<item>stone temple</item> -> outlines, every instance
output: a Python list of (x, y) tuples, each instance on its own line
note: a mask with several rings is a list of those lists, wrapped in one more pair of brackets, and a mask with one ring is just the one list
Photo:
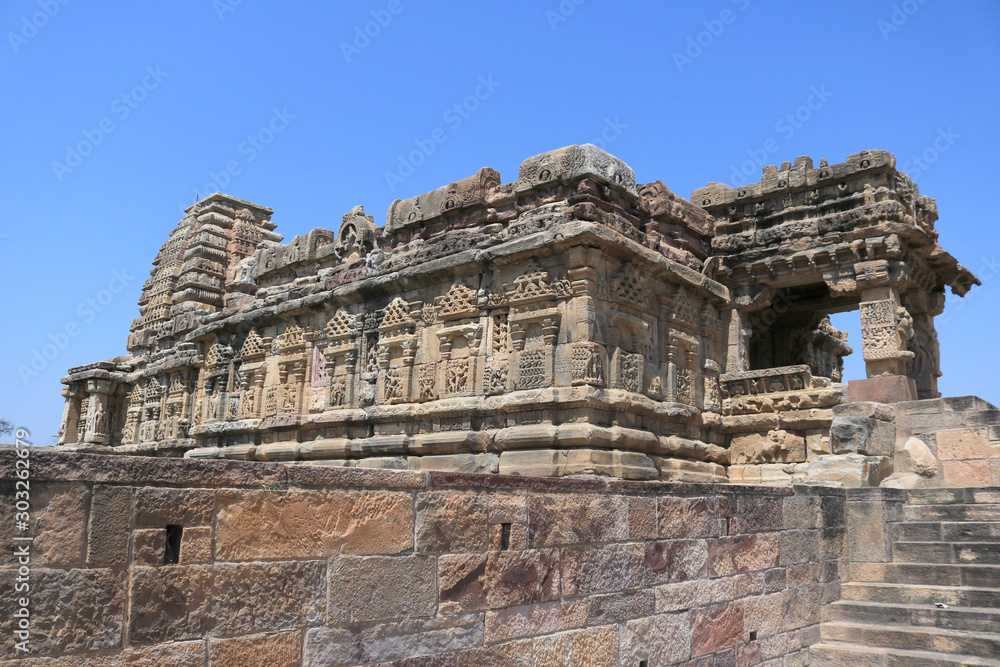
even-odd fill
[[(843, 407), (860, 401), (888, 403), (938, 398), (939, 354), (933, 318), (943, 311), (946, 287), (961, 296), (980, 281), (937, 244), (937, 208), (885, 151), (863, 151), (834, 166), (805, 157), (764, 169), (761, 182), (736, 189), (713, 182), (684, 199), (658, 181), (637, 185), (630, 166), (590, 144), (532, 156), (522, 164), (516, 181), (506, 183), (490, 168), (421, 196), (393, 202), (382, 228), (359, 205), (344, 216), (338, 231), (317, 228), (284, 244), (268, 208), (217, 193), (192, 205), (153, 260), (123, 356), (69, 370), (59, 444), (78, 451), (551, 476), (595, 474), (631, 479), (760, 482), (832, 481), (852, 486), (874, 486), (895, 472), (915, 483), (941, 486), (944, 478), (913, 480), (908, 458), (894, 466), (896, 435), (891, 414)], [(856, 352), (827, 316), (858, 310), (868, 379), (842, 384), (843, 356)]]
[[(936, 243), (936, 207), (884, 151), (863, 151), (834, 166), (805, 157), (763, 170), (762, 182), (737, 189), (711, 183), (684, 200), (658, 181), (638, 186), (627, 164), (589, 144), (529, 157), (512, 183), (489, 168), (432, 192), (392, 204), (382, 227), (358, 205), (335, 231), (317, 228), (284, 244), (267, 208), (217, 193), (191, 206), (157, 254), (122, 356), (69, 370), (58, 448), (0, 445), (0, 525), (16, 528), (0, 560), (0, 667), (663, 667), (1000, 667), (1000, 410), (978, 398), (939, 396), (940, 359), (934, 324), (948, 288), (961, 297), (980, 282)], [(828, 316), (849, 310), (860, 313), (862, 340), (849, 342)], [(868, 378), (842, 382), (843, 357), (861, 353)]]

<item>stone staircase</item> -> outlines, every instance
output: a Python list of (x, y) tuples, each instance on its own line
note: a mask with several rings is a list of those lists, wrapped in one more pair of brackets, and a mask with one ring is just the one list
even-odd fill
[(851, 567), (853, 581), (842, 585), (841, 600), (823, 607), (820, 643), (811, 647), (811, 667), (929, 667), (1000, 666), (1000, 489), (996, 488), (911, 489), (902, 508), (902, 518), (893, 527), (892, 562)]

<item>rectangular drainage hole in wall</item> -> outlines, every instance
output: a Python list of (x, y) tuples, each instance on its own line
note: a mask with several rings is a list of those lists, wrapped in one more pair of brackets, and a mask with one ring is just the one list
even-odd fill
[(641, 660), (639, 663), (639, 667), (647, 667), (648, 663), (646, 660)]
[(511, 523), (502, 523), (501, 526), (502, 530), (501, 535), (501, 550), (506, 550), (510, 548), (510, 543)]
[(749, 636), (749, 641), (753, 641), (757, 640), (758, 632), (756, 631), (750, 631)]
[(179, 559), (183, 527), (179, 525), (167, 525), (165, 542), (164, 561), (164, 565), (177, 564)]

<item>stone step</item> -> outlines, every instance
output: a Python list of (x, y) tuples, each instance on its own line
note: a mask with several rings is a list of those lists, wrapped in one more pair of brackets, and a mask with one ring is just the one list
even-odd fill
[(964, 487), (960, 488), (940, 488), (912, 489), (907, 491), (907, 505), (924, 505), (959, 504), (1000, 503), (1000, 487)]
[(912, 542), (896, 542), (893, 546), (893, 561), (900, 563), (953, 564), (1000, 564), (1000, 544), (993, 542), (947, 542), (916, 541)]
[(868, 623), (884, 625), (905, 625), (923, 627), (933, 627), (984, 633), (994, 633), (1000, 630), (1000, 609), (983, 607), (979, 608), (955, 607), (944, 609), (929, 604), (914, 604), (859, 602), (841, 600), (822, 607), (823, 621), (842, 621)]
[(824, 641), (810, 646), (810, 667), (1000, 667), (1000, 660), (964, 655), (890, 648), (877, 648), (855, 644)]
[(1000, 633), (975, 632), (923, 626), (880, 624), (846, 621), (827, 621), (820, 624), (821, 641), (844, 642), (865, 646), (938, 652), (942, 653), (983, 657), (1000, 658)]
[(967, 586), (996, 589), (1000, 590), (1000, 565), (957, 564), (886, 563), (884, 564), (860, 564), (851, 566), (851, 580), (858, 581), (924, 585), (930, 583), (943, 586)]
[(900, 522), (894, 525), (894, 541), (903, 542), (915, 542), (919, 541), (938, 542), (964, 542), (968, 541), (981, 542), (1000, 542), (1000, 522), (975, 522), (967, 521), (951, 522), (930, 521), (926, 522)]
[(849, 582), (841, 585), (841, 596), (843, 600), (898, 604), (922, 604), (931, 605), (942, 603), (955, 607), (981, 607), (1000, 608), (1000, 590), (985, 588), (868, 582)]
[(975, 504), (939, 504), (915, 505), (907, 504), (902, 507), (903, 521), (908, 522), (933, 521), (957, 521), (990, 522), (1000, 521), (1000, 504), (994, 503)]

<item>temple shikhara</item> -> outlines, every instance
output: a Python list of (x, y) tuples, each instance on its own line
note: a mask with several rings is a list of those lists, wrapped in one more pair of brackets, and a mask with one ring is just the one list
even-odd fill
[[(890, 477), (902, 485), (952, 486), (931, 451), (911, 441), (908, 458), (895, 455), (921, 425), (903, 427), (882, 404), (935, 399), (941, 370), (934, 318), (943, 311), (946, 288), (962, 297), (978, 280), (937, 243), (937, 208), (884, 150), (862, 151), (835, 165), (804, 158), (765, 168), (760, 182), (737, 189), (713, 182), (684, 199), (659, 180), (639, 185), (627, 164), (592, 145), (580, 144), (528, 158), (512, 183), (490, 168), (421, 196), (393, 202), (382, 227), (359, 206), (346, 213), (338, 230), (316, 229), (283, 244), (269, 208), (217, 193), (192, 205), (156, 255), (122, 356), (71, 369), (64, 381), (65, 404), (59, 442), (65, 449), (97, 453), (293, 462), (324, 465), (557, 476), (595, 474), (632, 479), (753, 482), (838, 482), (847, 486), (877, 486)], [(863, 339), (854, 342), (830, 324), (829, 314), (858, 311)], [(843, 356), (862, 354), (869, 378), (842, 383)]]

